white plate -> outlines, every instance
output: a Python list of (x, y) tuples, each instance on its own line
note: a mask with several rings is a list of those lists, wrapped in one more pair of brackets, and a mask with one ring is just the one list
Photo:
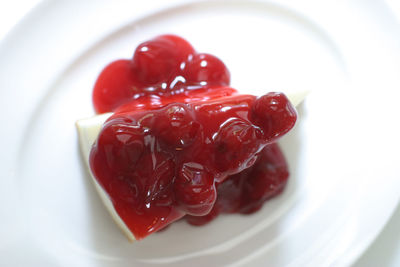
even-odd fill
[[(9, 266), (39, 264), (43, 266), (151, 266), (155, 265), (186, 266), (246, 265), (257, 266), (345, 266), (351, 264), (372, 241), (383, 227), (399, 201), (400, 189), (398, 154), (400, 147), (396, 104), (399, 93), (400, 36), (394, 20), (382, 3), (345, 3), (274, 1), (195, 2), (127, 1), (45, 1), (29, 14), (1, 44), (0, 53), (1, 168), (0, 193), (1, 235), (0, 248), (3, 263)], [(242, 91), (258, 94), (268, 91), (290, 88), (311, 89), (312, 93), (300, 109), (300, 120), (293, 132), (282, 141), (293, 174), (286, 191), (280, 196), (267, 203), (261, 211), (251, 216), (228, 215), (220, 217), (209, 225), (198, 228), (179, 222), (141, 242), (130, 244), (114, 225), (89, 182), (79, 154), (77, 136), (74, 124), (76, 120), (93, 114), (90, 96), (93, 84), (103, 66), (115, 58), (129, 58), (137, 44), (146, 39), (165, 32), (178, 34), (188, 39), (198, 50), (215, 54), (225, 61), (232, 73), (232, 85)]]

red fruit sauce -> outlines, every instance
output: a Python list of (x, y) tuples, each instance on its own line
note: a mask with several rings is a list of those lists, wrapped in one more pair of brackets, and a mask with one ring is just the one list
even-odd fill
[(230, 86), (230, 73), (222, 61), (212, 55), (197, 53), (187, 41), (174, 35), (162, 35), (139, 45), (132, 59), (114, 61), (103, 70), (94, 86), (93, 101), (97, 113), (115, 112), (104, 124), (90, 155), (91, 170), (99, 183), (108, 194), (118, 214), (137, 239), (141, 239), (183, 217), (192, 225), (201, 225), (210, 221), (220, 213), (251, 213), (258, 210), (266, 200), (278, 194), (283, 190), (289, 175), (285, 158), (275, 142), (294, 126), (297, 116), (295, 110), (283, 93), (269, 93), (260, 97), (240, 94)]

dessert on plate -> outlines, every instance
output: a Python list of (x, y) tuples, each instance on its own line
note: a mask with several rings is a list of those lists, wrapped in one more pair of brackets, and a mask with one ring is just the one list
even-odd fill
[(93, 92), (93, 102), (97, 115), (92, 118), (79, 120), (77, 124), (83, 156), (87, 163), (89, 172), (102, 200), (116, 222), (130, 240), (140, 240), (180, 219), (185, 219), (192, 225), (203, 225), (223, 213), (251, 213), (260, 209), (265, 201), (281, 193), (289, 176), (287, 163), (276, 141), (294, 127), (298, 115), (294, 107), (305, 97), (303, 92), (289, 96), (279, 92), (269, 92), (262, 96), (241, 94), (230, 86), (230, 73), (222, 61), (213, 55), (197, 52), (186, 40), (174, 35), (162, 35), (138, 45), (132, 59), (117, 60), (106, 66), (97, 79)]

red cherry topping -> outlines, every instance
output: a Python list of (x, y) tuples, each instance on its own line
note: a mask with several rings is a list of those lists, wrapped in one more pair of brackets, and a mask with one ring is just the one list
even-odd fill
[(138, 45), (132, 60), (118, 60), (107, 66), (100, 75), (94, 88), (93, 101), (98, 113), (114, 111), (113, 115), (106, 121), (90, 153), (90, 165), (94, 176), (110, 197), (117, 212), (138, 240), (185, 216), (189, 223), (196, 225), (204, 224), (222, 213), (249, 213), (258, 210), (266, 200), (282, 191), (288, 177), (286, 162), (275, 141), (291, 129), (296, 122), (296, 111), (282, 93), (269, 93), (258, 98), (250, 95), (239, 95), (235, 89), (229, 87), (230, 74), (223, 62), (212, 55), (196, 53), (192, 46), (182, 38), (171, 35), (163, 35)]

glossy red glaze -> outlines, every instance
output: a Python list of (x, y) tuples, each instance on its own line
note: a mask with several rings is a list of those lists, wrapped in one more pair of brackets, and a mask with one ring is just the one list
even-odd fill
[(296, 112), (286, 97), (280, 93), (269, 93), (259, 98), (249, 95), (239, 95), (236, 90), (229, 87), (229, 73), (224, 64), (214, 56), (196, 53), (190, 44), (176, 36), (167, 35), (158, 37), (142, 44), (136, 49), (133, 60), (120, 60), (110, 64), (100, 75), (94, 89), (93, 99), (97, 112), (115, 111), (113, 115), (106, 121), (91, 152), (90, 163), (93, 174), (110, 197), (117, 212), (138, 240), (187, 215), (190, 223), (198, 225), (205, 223), (222, 212), (234, 212), (249, 213), (259, 209), (264, 201), (280, 192), (285, 184), (288, 176), (285, 160), (278, 147), (272, 143), (292, 128), (296, 120)]

